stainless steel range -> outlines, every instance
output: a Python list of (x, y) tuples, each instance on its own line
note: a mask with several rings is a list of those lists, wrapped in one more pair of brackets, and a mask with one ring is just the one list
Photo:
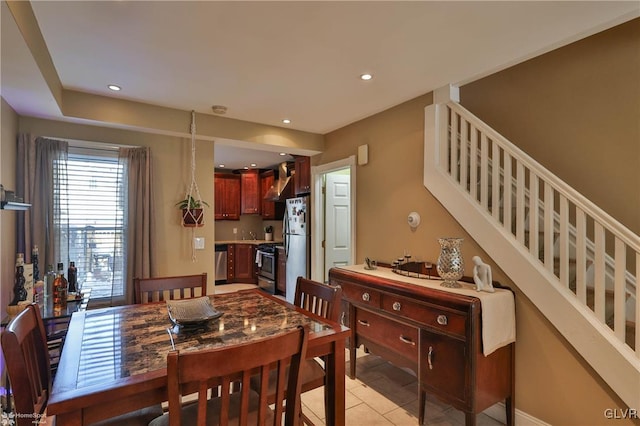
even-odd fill
[(274, 244), (260, 244), (257, 249), (256, 256), (256, 260), (258, 275), (258, 286), (267, 293), (275, 294), (276, 286), (277, 258), (276, 260), (277, 252)]

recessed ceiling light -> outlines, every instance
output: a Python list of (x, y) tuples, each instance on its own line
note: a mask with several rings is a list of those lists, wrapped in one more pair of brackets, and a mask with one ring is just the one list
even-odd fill
[(115, 91), (120, 91), (121, 89), (121, 87), (117, 85), (113, 84), (111, 84), (107, 86), (110, 90)]
[(250, 168), (247, 166), (245, 166), (244, 169), (247, 170)]
[(281, 121), (285, 124), (290, 124), (291, 122), (291, 120), (289, 119), (284, 119)]
[(372, 79), (374, 77), (370, 74), (362, 74), (360, 77), (361, 80), (363, 80), (367, 81)]
[(286, 153), (282, 152), (278, 154), (281, 156), (284, 156), (288, 154)]
[(251, 167), (255, 167), (258, 165), (255, 163), (251, 163), (250, 165)]
[(225, 164), (219, 164), (220, 169), (221, 168), (225, 168)]

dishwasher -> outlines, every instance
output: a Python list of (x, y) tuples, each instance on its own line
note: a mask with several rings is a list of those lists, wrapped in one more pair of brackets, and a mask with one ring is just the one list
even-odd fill
[(215, 284), (227, 284), (227, 244), (215, 244)]

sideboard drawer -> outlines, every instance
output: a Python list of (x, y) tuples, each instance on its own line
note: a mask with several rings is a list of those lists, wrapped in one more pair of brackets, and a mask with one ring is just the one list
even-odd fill
[(377, 291), (373, 290), (363, 287), (355, 285), (340, 283), (343, 291), (343, 297), (352, 301), (355, 303), (366, 305), (378, 308), (380, 307), (381, 294)]
[(384, 293), (382, 301), (382, 309), (395, 315), (399, 315), (417, 322), (422, 323), (441, 331), (459, 336), (463, 338), (466, 336), (466, 325), (467, 317), (465, 314), (453, 312), (424, 304), (417, 303), (407, 298)]
[(357, 334), (389, 348), (400, 354), (410, 360), (418, 362), (418, 349), (419, 329), (409, 325), (394, 321), (363, 309), (356, 309), (355, 328)]

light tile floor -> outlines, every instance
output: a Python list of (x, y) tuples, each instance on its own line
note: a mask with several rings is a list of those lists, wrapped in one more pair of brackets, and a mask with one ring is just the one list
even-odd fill
[[(351, 426), (418, 426), (418, 384), (416, 376), (410, 371), (399, 368), (372, 354), (367, 354), (361, 348), (357, 351), (356, 380), (346, 377), (346, 425)], [(425, 413), (425, 424), (436, 426), (461, 426), (465, 424), (464, 413), (447, 405), (428, 395)], [(319, 388), (302, 394), (302, 410), (316, 426), (324, 425), (324, 388)], [(216, 287), (216, 294), (248, 288), (256, 288), (249, 284), (227, 284)], [(497, 426), (503, 424), (484, 414), (479, 414), (476, 420), (477, 426)], [(349, 369), (349, 352), (347, 351), (347, 372)]]
[[(357, 352), (356, 379), (352, 380), (346, 376), (346, 424), (350, 426), (418, 426), (418, 380), (412, 372), (399, 368), (372, 354), (367, 354), (359, 348)], [(425, 415), (425, 424), (443, 426), (461, 426), (465, 424), (464, 413), (440, 402), (432, 396), (427, 396)], [(323, 387), (302, 394), (302, 410), (316, 426), (325, 425)], [(480, 426), (497, 426), (503, 424), (484, 414), (478, 414), (476, 424)], [(347, 372), (349, 367), (347, 362)]]

